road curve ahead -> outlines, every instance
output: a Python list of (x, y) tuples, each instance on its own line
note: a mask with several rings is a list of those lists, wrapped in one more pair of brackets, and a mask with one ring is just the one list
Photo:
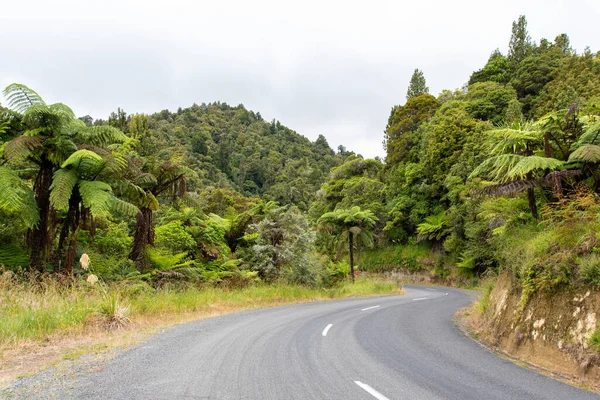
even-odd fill
[(600, 397), (537, 374), (496, 356), (462, 335), (453, 324), (453, 314), (470, 303), (469, 297), (463, 291), (445, 288), (406, 285), (406, 295), (312, 303), (249, 311), (199, 321), (179, 326), (124, 353), (108, 364), (104, 370), (79, 381), (63, 397), (110, 399), (298, 399), (363, 399), (367, 400), (422, 399), (596, 399)]

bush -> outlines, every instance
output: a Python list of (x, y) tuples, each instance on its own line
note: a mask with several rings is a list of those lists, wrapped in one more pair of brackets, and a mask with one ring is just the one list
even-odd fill
[(267, 282), (276, 280), (281, 277), (283, 272), (292, 273), (294, 268), (305, 268), (310, 262), (309, 256), (315, 252), (315, 235), (306, 218), (296, 207), (288, 208), (282, 207), (270, 211), (262, 221), (250, 227), (258, 234), (256, 242), (249, 250), (248, 261), (254, 270), (258, 272), (260, 277)]
[(122, 222), (118, 224), (112, 223), (108, 220), (106, 229), (98, 230), (98, 232), (94, 239), (95, 248), (101, 253), (111, 255), (125, 255), (130, 251), (133, 240), (128, 234), (127, 222)]
[(196, 242), (192, 236), (187, 232), (180, 221), (174, 221), (156, 228), (156, 246), (164, 248), (175, 252), (192, 251), (196, 246)]

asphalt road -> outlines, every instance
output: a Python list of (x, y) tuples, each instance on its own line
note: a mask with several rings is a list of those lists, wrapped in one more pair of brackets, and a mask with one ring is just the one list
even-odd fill
[(185, 324), (156, 337), (124, 353), (109, 363), (103, 371), (90, 375), (77, 383), (65, 397), (109, 399), (366, 399), (562, 399), (596, 399), (600, 397), (540, 375), (497, 357), (461, 334), (452, 321), (454, 313), (472, 300), (461, 290), (406, 285), (407, 295), (313, 303), (250, 311)]

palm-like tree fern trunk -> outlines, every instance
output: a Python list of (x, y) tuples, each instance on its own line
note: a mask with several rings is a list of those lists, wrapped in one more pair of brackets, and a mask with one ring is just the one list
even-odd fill
[(354, 260), (353, 241), (354, 243), (353, 236), (354, 236), (353, 232), (349, 230), (348, 232), (349, 246), (349, 252), (350, 272), (353, 283), (355, 279), (354, 266)]
[(129, 258), (136, 263), (137, 268), (141, 273), (146, 267), (146, 259), (145, 252), (146, 246), (154, 246), (154, 229), (152, 221), (152, 210), (149, 208), (141, 208), (136, 217), (136, 228), (132, 251)]
[(79, 207), (81, 201), (81, 197), (78, 190), (74, 190), (69, 200), (69, 207), (67, 213), (67, 215), (60, 233), (57, 254), (62, 264), (62, 269), (66, 275), (71, 275), (73, 271), (73, 265), (75, 261), (78, 236), (80, 229), (81, 216), (82, 214)]
[(30, 263), (30, 269), (40, 272), (45, 271), (50, 249), (49, 222), (50, 210), (50, 189), (53, 178), (53, 165), (47, 158), (43, 158), (41, 163), (39, 172), (34, 187), (35, 196), (40, 218), (38, 224), (31, 230), (30, 239), (31, 252)]

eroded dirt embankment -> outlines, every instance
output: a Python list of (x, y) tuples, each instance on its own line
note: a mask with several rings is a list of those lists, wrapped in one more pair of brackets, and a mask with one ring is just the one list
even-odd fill
[(574, 383), (591, 388), (596, 391), (600, 391), (600, 354), (590, 346), (590, 339), (598, 327), (600, 316), (600, 293), (588, 290), (565, 291), (551, 294), (540, 293), (533, 295), (524, 308), (519, 306), (522, 291), (510, 274), (505, 273), (499, 276), (488, 298), (481, 301), (486, 307), (476, 306), (468, 311), (467, 320), (474, 335), (488, 345), (519, 360), (532, 364), (550, 372), (558, 374)]

